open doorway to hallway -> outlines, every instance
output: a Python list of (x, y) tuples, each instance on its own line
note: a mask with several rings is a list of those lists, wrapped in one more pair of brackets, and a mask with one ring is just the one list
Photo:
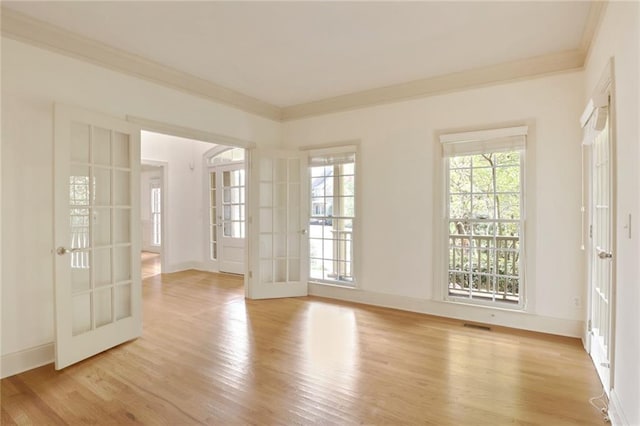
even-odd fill
[(245, 149), (147, 131), (142, 131), (141, 136), (141, 207), (143, 277), (147, 274), (170, 273), (191, 270), (245, 274), (245, 190), (246, 184)]
[(154, 161), (142, 160), (140, 179), (141, 182), (140, 191), (141, 208), (140, 206), (142, 239), (141, 237), (142, 259), (142, 275), (143, 277), (150, 272), (145, 269), (150, 260), (153, 260), (153, 269), (160, 273), (162, 272), (163, 226), (164, 195), (165, 189), (164, 180), (165, 168), (166, 164)]

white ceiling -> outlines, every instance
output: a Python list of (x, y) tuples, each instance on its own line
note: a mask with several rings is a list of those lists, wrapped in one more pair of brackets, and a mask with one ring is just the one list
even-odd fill
[(522, 59), (580, 48), (591, 2), (483, 2), (210, 2), (121, 1), (101, 2), (3, 2), (3, 6), (76, 33), (281, 107), (290, 106), (340, 95)]

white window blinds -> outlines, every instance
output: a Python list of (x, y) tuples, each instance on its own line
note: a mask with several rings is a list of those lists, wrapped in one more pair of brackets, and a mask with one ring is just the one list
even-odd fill
[(313, 150), (309, 150), (309, 165), (313, 167), (353, 163), (355, 162), (355, 158), (356, 146), (345, 146), (340, 148)]
[(599, 132), (603, 130), (607, 121), (608, 115), (608, 96), (603, 95), (592, 98), (589, 102), (582, 115), (580, 121), (584, 131), (582, 145), (589, 145), (593, 144)]
[(444, 156), (448, 157), (462, 155), (474, 155), (489, 152), (497, 152), (523, 150), (526, 145), (526, 138), (528, 130), (528, 126), (513, 127), (458, 133), (444, 134), (440, 136)]

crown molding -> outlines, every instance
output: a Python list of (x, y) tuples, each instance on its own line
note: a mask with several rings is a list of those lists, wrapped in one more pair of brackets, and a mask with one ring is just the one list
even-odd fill
[(580, 50), (585, 54), (585, 63), (588, 62), (591, 52), (593, 41), (603, 19), (609, 0), (602, 0), (598, 1), (592, 1), (583, 34), (580, 46)]
[(419, 98), (510, 81), (536, 77), (560, 72), (578, 70), (584, 66), (585, 54), (577, 49), (569, 51), (516, 61), (403, 83), (344, 95), (283, 108), (282, 121), (288, 121), (318, 115), (401, 101), (415, 98)]
[(591, 2), (589, 13), (579, 48), (567, 51), (428, 78), (367, 90), (281, 108), (263, 101), (138, 56), (83, 37), (71, 32), (6, 8), (1, 8), (1, 30), (2, 36), (31, 44), (175, 89), (234, 107), (243, 111), (276, 121), (287, 121), (441, 94), (512, 81), (538, 77), (562, 72), (579, 70), (583, 68), (609, 0)]
[(281, 120), (281, 109), (271, 104), (210, 82), (141, 57), (109, 46), (103, 43), (86, 38), (64, 29), (30, 17), (2, 6), (1, 29), (2, 36), (31, 44), (131, 75), (194, 95), (219, 102), (262, 117), (277, 121)]

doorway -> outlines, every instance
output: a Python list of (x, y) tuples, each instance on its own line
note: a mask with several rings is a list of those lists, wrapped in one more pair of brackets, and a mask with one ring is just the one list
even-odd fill
[[(246, 184), (245, 149), (196, 139), (186, 138), (164, 133), (142, 131), (141, 137), (142, 163), (141, 193), (143, 236), (143, 254), (147, 257), (143, 264), (160, 262), (162, 274), (188, 270), (245, 274), (245, 190)], [(153, 253), (160, 253), (160, 258), (151, 259)]]
[(158, 274), (162, 272), (163, 244), (164, 195), (166, 191), (164, 181), (166, 163), (146, 160), (142, 160), (140, 180), (141, 208), (140, 206), (142, 235), (142, 264), (143, 268), (142, 273), (143, 278), (153, 275)]

